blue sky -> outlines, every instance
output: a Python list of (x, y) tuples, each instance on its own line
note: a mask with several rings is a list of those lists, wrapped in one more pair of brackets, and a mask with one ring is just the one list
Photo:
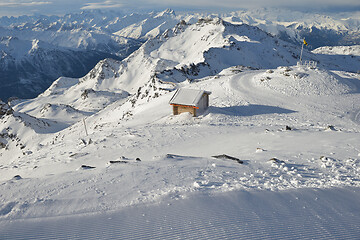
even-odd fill
[(171, 0), (87, 0), (0, 0), (0, 16), (12, 16), (37, 14), (56, 15), (61, 15), (70, 12), (77, 12), (82, 10), (97, 9), (106, 9), (117, 10), (126, 9), (131, 10), (135, 9), (140, 10), (158, 10), (168, 8), (172, 8), (176, 10), (191, 9), (199, 10), (222, 11), (228, 11), (247, 8), (270, 7), (284, 7), (304, 10), (309, 11), (313, 10), (318, 11), (324, 10), (327, 11), (360, 11), (360, 0), (295, 0), (297, 1), (289, 0), (228, 0), (183, 0), (179, 1)]

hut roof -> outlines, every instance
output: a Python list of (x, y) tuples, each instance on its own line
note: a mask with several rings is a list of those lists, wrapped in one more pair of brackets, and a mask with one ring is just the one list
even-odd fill
[(194, 106), (196, 107), (198, 104), (201, 98), (204, 93), (209, 95), (212, 93), (207, 91), (201, 90), (191, 89), (181, 88), (177, 90), (169, 102), (171, 104), (179, 105)]

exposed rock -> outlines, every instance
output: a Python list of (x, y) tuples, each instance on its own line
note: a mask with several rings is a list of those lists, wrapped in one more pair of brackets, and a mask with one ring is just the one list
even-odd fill
[(276, 158), (272, 158), (270, 159), (269, 160), (269, 161), (278, 163), (282, 163), (284, 162)]
[(15, 180), (19, 180), (23, 178), (19, 175), (16, 175), (12, 178)]
[(82, 169), (86, 170), (89, 169), (93, 169), (96, 167), (86, 165), (82, 165), (81, 168)]
[(123, 163), (128, 163), (128, 161), (118, 160), (113, 160), (109, 161), (111, 163), (109, 164)]
[(88, 98), (89, 93), (95, 93), (95, 91), (94, 90), (90, 88), (91, 89), (85, 89), (81, 95), (81, 97), (84, 101), (87, 97)]
[(224, 154), (221, 155), (211, 156), (218, 159), (229, 160), (237, 161), (238, 163), (243, 164), (243, 161), (237, 158)]
[(0, 102), (0, 117), (6, 115), (11, 115), (13, 113), (13, 109), (7, 104), (1, 101)]
[(325, 130), (326, 131), (336, 131), (335, 127), (332, 125), (328, 125)]

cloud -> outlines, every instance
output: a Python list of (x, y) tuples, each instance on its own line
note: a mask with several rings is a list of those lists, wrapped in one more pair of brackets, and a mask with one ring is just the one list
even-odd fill
[(20, 2), (13, 1), (10, 1), (6, 2), (0, 2), (0, 7), (23, 7), (36, 6), (43, 5), (52, 4), (52, 2), (38, 2), (34, 1), (30, 2), (18, 1)]
[(84, 10), (93, 9), (101, 9), (116, 8), (120, 8), (124, 6), (124, 4), (123, 3), (119, 3), (118, 1), (107, 0), (103, 2), (91, 3), (86, 3), (84, 7), (80, 8)]

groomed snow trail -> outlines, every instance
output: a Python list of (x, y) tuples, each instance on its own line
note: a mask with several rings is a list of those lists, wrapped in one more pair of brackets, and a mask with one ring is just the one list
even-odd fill
[(237, 191), (213, 195), (197, 193), (186, 199), (168, 200), (156, 205), (139, 205), (135, 207), (129, 207), (119, 211), (62, 217), (42, 218), (8, 221), (0, 221), (0, 239), (8, 240), (23, 239), (356, 239), (360, 234), (360, 202), (360, 188), (335, 188), (333, 189), (299, 189), (288, 191)]
[[(287, 105), (293, 103), (293, 101), (289, 100), (289, 95), (286, 99), (271, 91), (266, 89), (260, 89), (256, 87), (253, 83), (253, 78), (260, 73), (264, 71), (262, 70), (251, 72), (240, 75), (240, 77), (236, 75), (231, 77), (230, 81), (230, 85), (232, 89), (237, 91), (241, 93), (241, 95), (251, 103), (257, 103), (261, 102), (263, 104), (273, 105), (275, 102), (279, 105)], [(299, 106), (295, 100), (295, 104), (292, 104), (292, 106)]]

